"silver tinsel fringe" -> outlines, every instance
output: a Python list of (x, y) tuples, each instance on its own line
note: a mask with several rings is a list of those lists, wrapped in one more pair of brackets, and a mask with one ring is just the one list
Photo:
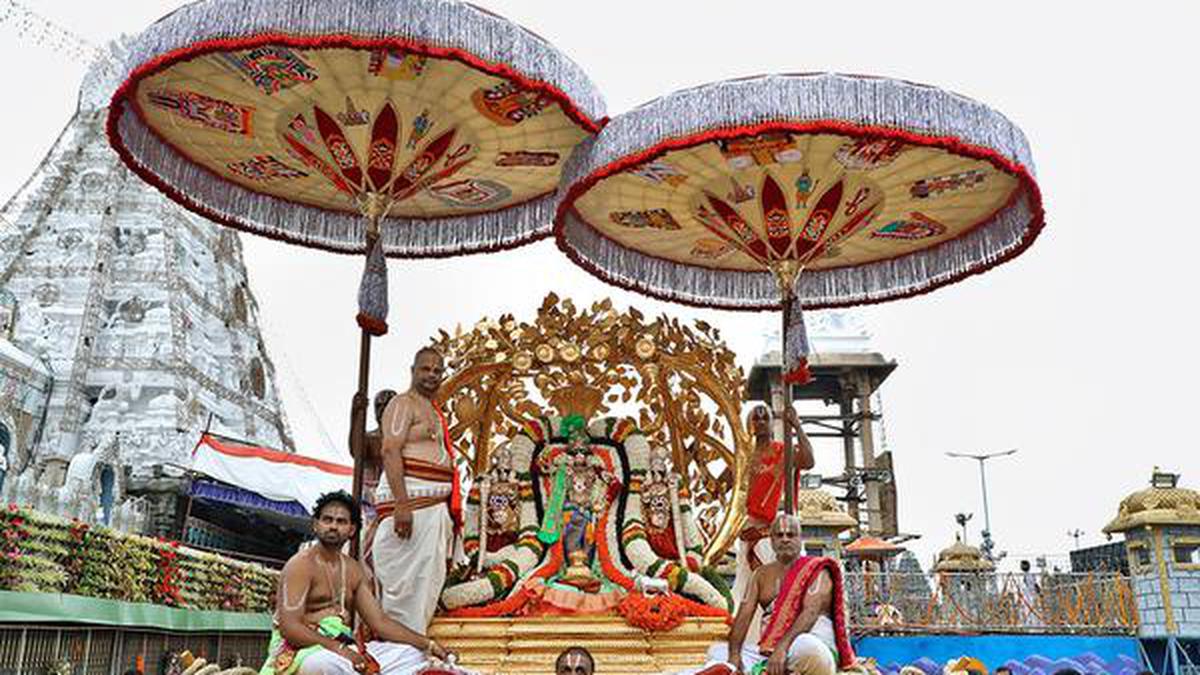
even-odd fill
[(531, 79), (557, 87), (593, 120), (605, 116), (605, 102), (593, 83), (579, 66), (541, 37), (508, 20), (465, 3), (452, 0), (202, 0), (185, 5), (154, 23), (127, 45), (124, 80), (140, 65), (164, 54), (210, 39), (251, 37), (260, 34), (277, 33), (295, 36), (349, 35), (365, 38), (401, 38), (464, 51), (487, 61), (505, 65)]
[[(564, 167), (563, 186), (570, 186), (614, 162), (668, 140), (709, 130), (776, 121), (833, 121), (890, 128), (932, 136), (950, 136), (972, 145), (989, 148), (1034, 172), (1029, 146), (1022, 132), (1005, 117), (976, 101), (928, 86), (888, 79), (819, 74), (811, 75), (777, 75), (715, 83), (670, 94), (613, 118), (596, 138), (583, 142)], [(806, 271), (799, 276), (796, 293), (805, 308), (837, 307), (888, 300), (928, 290), (995, 263), (1021, 246), (1035, 220), (1030, 194), (1021, 193), (1010, 207), (969, 233), (942, 244), (895, 259), (840, 269)], [(601, 276), (644, 293), (669, 300), (735, 309), (780, 309), (779, 291), (774, 277), (767, 273), (716, 270), (660, 259), (627, 249), (596, 233), (567, 209), (562, 218), (559, 241), (566, 248)]]
[(854, 124), (892, 128), (925, 135), (958, 137), (963, 142), (989, 148), (1025, 166), (1033, 175), (1034, 167), (1028, 143), (1022, 131), (1000, 113), (972, 99), (925, 85), (884, 78), (873, 78), (824, 73), (807, 75), (773, 75), (713, 83), (675, 92), (613, 117), (596, 141), (587, 151), (580, 150), (566, 168), (563, 177), (571, 183), (608, 164), (667, 139), (695, 134), (700, 131), (774, 121), (839, 121)]
[[(204, 0), (186, 6), (161, 19), (129, 43), (124, 69), (126, 77), (142, 64), (164, 54), (207, 39), (244, 37), (275, 32), (297, 36), (336, 34), (368, 38), (395, 37), (466, 51), (485, 61), (503, 64), (531, 79), (547, 83), (564, 92), (585, 115), (597, 120), (605, 115), (604, 100), (579, 66), (538, 36), (502, 18), (463, 3), (446, 0), (356, 0), (347, 3), (322, 0), (251, 1), (241, 0)], [(357, 253), (364, 251), (365, 222), (361, 216), (299, 205), (265, 196), (224, 180), (180, 157), (151, 134), (128, 106), (123, 107), (116, 131), (135, 162), (162, 182), (217, 217), (230, 221), (248, 231), (337, 251)], [(553, 194), (502, 211), (438, 219), (388, 218), (382, 223), (381, 236), (386, 255), (400, 257), (445, 256), (507, 247), (549, 235), (556, 200)]]

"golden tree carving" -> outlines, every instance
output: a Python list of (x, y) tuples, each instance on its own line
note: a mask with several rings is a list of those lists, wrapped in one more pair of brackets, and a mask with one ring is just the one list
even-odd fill
[(670, 448), (679, 471), (687, 476), (700, 527), (709, 541), (705, 557), (710, 562), (730, 548), (744, 519), (748, 460), (752, 444), (740, 414), (745, 377), (716, 329), (698, 320), (692, 328), (664, 315), (650, 322), (636, 309), (618, 313), (607, 298), (584, 311), (552, 293), (545, 298), (533, 323), (520, 323), (511, 315), (481, 320), (470, 331), (441, 332), (433, 345), (445, 355), (449, 376), (441, 389), (455, 447), (469, 459), (477, 473), (483, 468), (493, 447), (516, 434), (525, 420), (548, 415), (581, 415), (588, 419), (609, 415), (632, 417), (653, 443)]

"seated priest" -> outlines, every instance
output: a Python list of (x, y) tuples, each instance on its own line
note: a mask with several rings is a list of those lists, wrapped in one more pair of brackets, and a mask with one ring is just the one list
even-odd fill
[[(769, 537), (776, 560), (759, 566), (755, 571), (740, 604), (726, 644), (718, 643), (709, 649), (709, 666), (693, 673), (700, 675), (756, 675), (763, 673), (770, 675), (829, 675), (852, 665), (855, 659), (849, 640), (845, 617), (843, 587), (840, 566), (831, 558), (801, 556), (800, 522), (795, 516), (780, 514), (771, 523)], [(756, 647), (743, 644), (757, 607), (763, 608), (761, 636)]]
[[(372, 673), (387, 675), (410, 675), (425, 667), (429, 656), (447, 660), (448, 653), (433, 640), (409, 629), (384, 615), (360, 563), (342, 552), (343, 546), (362, 524), (359, 505), (344, 491), (323, 494), (314, 508), (313, 529), (319, 544), (300, 551), (288, 561), (282, 570), (268, 657), (259, 675), (300, 675)], [(364, 645), (355, 640), (349, 626), (351, 607), (377, 639)]]

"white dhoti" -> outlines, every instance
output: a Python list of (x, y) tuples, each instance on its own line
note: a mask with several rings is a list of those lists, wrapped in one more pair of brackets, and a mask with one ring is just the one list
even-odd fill
[[(389, 642), (373, 641), (367, 644), (367, 652), (379, 662), (381, 675), (412, 675), (425, 665), (427, 661), (424, 653), (410, 645)], [(352, 662), (330, 651), (324, 649), (305, 658), (296, 675), (357, 675)]]
[[(733, 589), (733, 596), (735, 603), (740, 603), (744, 599), (753, 574), (750, 563), (750, 545), (748, 541), (738, 538), (736, 549), (736, 558), (735, 579)], [(776, 560), (768, 537), (764, 537), (757, 540), (753, 546), (753, 553), (761, 565)], [(762, 608), (757, 606), (745, 639), (747, 644), (758, 644), (762, 615)]]
[[(836, 650), (833, 623), (828, 617), (823, 616), (818, 618), (811, 630), (796, 637), (788, 649), (787, 667), (789, 674), (812, 675), (832, 675), (837, 672)], [(723, 642), (711, 645), (707, 655), (708, 661), (705, 666), (686, 673), (695, 673), (716, 664), (729, 662), (728, 644)], [(742, 646), (742, 666), (747, 674), (758, 664), (767, 660), (768, 656), (761, 653), (753, 646)]]
[[(412, 511), (412, 531), (409, 539), (400, 539), (394, 532), (392, 515), (381, 518), (371, 541), (371, 552), (377, 592), (383, 610), (390, 618), (421, 634), (425, 634), (436, 609), (447, 574), (447, 559), (452, 554), (453, 523), (447, 503), (451, 489), (451, 484), (406, 476), (405, 481), (407, 496), (411, 502), (424, 501), (437, 503)], [(394, 499), (384, 481), (377, 492), (381, 505)]]

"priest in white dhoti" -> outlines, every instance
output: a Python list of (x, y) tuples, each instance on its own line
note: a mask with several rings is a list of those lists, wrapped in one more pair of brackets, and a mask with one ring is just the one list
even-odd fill
[[(726, 641), (713, 645), (708, 654), (708, 663), (700, 669), (689, 671), (690, 675), (830, 675), (854, 665), (856, 660), (847, 629), (841, 569), (837, 562), (829, 558), (801, 556), (800, 522), (793, 516), (781, 514), (772, 522), (769, 534), (775, 560), (761, 565), (753, 573)], [(746, 636), (757, 608), (763, 613), (761, 634), (756, 643), (746, 643)]]
[(365, 542), (365, 557), (373, 568), (380, 602), (388, 616), (415, 631), (425, 632), (434, 615), (452, 554), (456, 525), (461, 515), (461, 491), (453, 460), (453, 451), (444, 417), (433, 402), (443, 377), (443, 358), (436, 350), (426, 348), (417, 352), (412, 365), (412, 383), (408, 391), (393, 398), (385, 410), (381, 424), (381, 451), (384, 475), (376, 492), (377, 516)]

